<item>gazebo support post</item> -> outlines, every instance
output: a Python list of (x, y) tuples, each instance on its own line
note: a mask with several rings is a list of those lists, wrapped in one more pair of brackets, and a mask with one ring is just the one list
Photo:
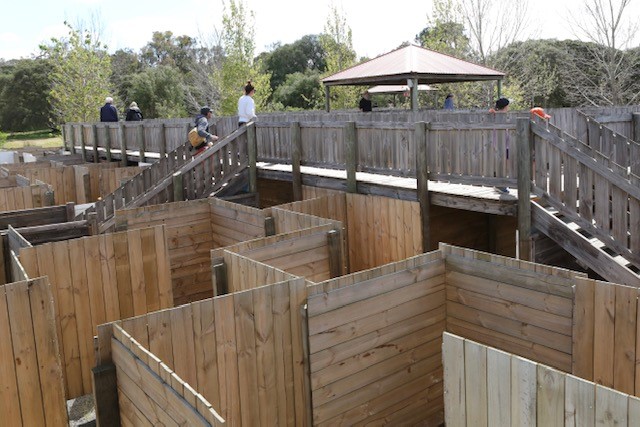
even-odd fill
[(501, 98), (502, 96), (502, 82), (499, 78), (497, 81), (497, 99)]
[(414, 78), (410, 80), (412, 81), (411, 89), (410, 94), (411, 92), (411, 107), (412, 111), (417, 112), (418, 108), (418, 78)]
[(330, 112), (330, 86), (326, 85), (325, 86), (325, 108), (326, 112)]

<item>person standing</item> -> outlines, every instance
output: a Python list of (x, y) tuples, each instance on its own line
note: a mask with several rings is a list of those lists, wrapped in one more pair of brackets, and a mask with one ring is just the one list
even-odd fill
[(125, 120), (128, 121), (141, 121), (143, 120), (143, 116), (136, 102), (132, 102), (129, 107), (126, 111), (126, 116)]
[(365, 112), (371, 112), (372, 110), (372, 103), (370, 99), (370, 95), (368, 91), (364, 91), (362, 95), (362, 97), (359, 103), (359, 107), (360, 111)]
[(245, 125), (256, 118), (255, 109), (255, 104), (253, 98), (255, 93), (255, 89), (252, 85), (250, 79), (244, 89), (244, 95), (239, 98), (238, 103), (238, 115), (239, 127)]
[(106, 97), (105, 101), (105, 105), (100, 109), (100, 122), (118, 122), (118, 115), (116, 107), (113, 104), (113, 97)]
[[(501, 97), (496, 101), (495, 105), (495, 109), (490, 110), (491, 113), (507, 113), (510, 107), (509, 106), (510, 102), (508, 98)], [(497, 186), (493, 188), (497, 192), (503, 194), (509, 194), (509, 190), (507, 187)], [(507, 133), (506, 146), (506, 152), (505, 161), (508, 161), (509, 157), (509, 139)]]
[(444, 109), (447, 110), (454, 110), (454, 98), (453, 94), (448, 94), (444, 102)]

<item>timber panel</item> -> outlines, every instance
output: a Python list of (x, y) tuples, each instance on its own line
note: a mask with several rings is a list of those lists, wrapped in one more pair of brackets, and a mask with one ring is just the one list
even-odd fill
[(382, 422), (396, 423), (434, 421), (442, 415), (442, 400), (441, 335), (445, 327), (445, 286), (444, 265), (439, 251), (386, 266), (322, 283), (311, 287), (308, 301), (310, 362), (313, 415), (314, 425), (359, 424)]
[(65, 394), (58, 348), (58, 339), (54, 325), (54, 308), (47, 278), (42, 277), (33, 280), (11, 283), (0, 287), (0, 361), (0, 376), (2, 383), (0, 390), (0, 415), (3, 425), (18, 426), (48, 426), (63, 427), (68, 425)]
[(64, 378), (68, 398), (74, 398), (91, 392), (91, 369), (95, 364), (93, 338), (100, 324), (141, 314), (172, 306), (173, 302), (164, 227), (159, 226), (89, 237), (39, 245), (31, 248), (23, 248), (20, 252), (20, 261), (29, 277), (49, 276), (55, 307), (55, 323), (59, 339)]

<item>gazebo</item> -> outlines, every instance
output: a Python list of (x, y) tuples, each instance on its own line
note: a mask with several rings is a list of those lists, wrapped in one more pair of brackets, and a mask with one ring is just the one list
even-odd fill
[(341, 85), (356, 85), (361, 86), (384, 85), (406, 85), (410, 87), (411, 95), (411, 107), (413, 111), (417, 111), (418, 97), (418, 85), (426, 84), (496, 80), (498, 84), (498, 95), (501, 91), (501, 81), (506, 75), (499, 71), (414, 45), (407, 45), (327, 77), (322, 80), (325, 86), (326, 112), (330, 111), (330, 87)]

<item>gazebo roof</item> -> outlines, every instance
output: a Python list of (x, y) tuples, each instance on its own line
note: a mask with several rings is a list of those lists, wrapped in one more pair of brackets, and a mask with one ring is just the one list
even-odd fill
[[(367, 89), (369, 93), (400, 93), (409, 91), (410, 87), (406, 85), (378, 85)], [(438, 89), (430, 87), (429, 85), (421, 84), (418, 87), (418, 91), (437, 91)]]
[(326, 86), (339, 85), (369, 85), (373, 84), (396, 85), (407, 85), (407, 79), (418, 79), (418, 84), (426, 84), (490, 80), (500, 80), (506, 75), (499, 71), (414, 45), (408, 45), (326, 77), (322, 81)]

